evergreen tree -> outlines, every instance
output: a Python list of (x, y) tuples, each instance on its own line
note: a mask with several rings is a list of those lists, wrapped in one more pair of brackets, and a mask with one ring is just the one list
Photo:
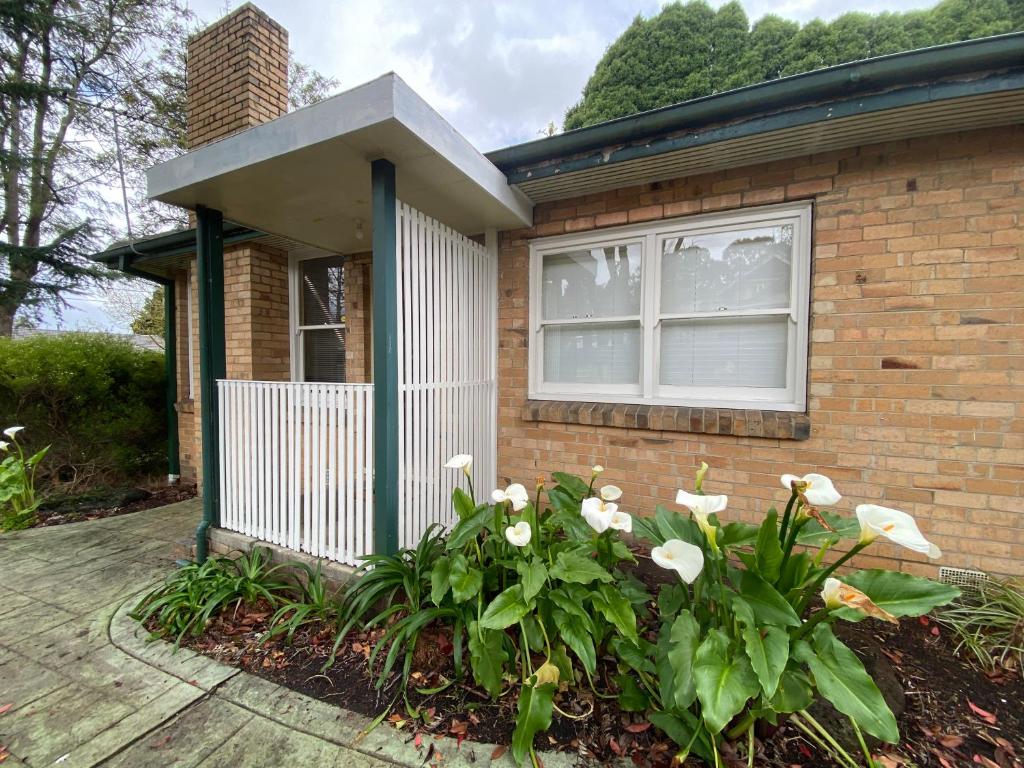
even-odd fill
[(138, 314), (131, 322), (132, 333), (163, 338), (164, 332), (164, 287), (158, 287), (147, 298)]
[(581, 101), (568, 110), (563, 126), (567, 130), (755, 83), (861, 59), (940, 44), (1000, 34), (1024, 28), (1024, 0), (944, 0), (930, 10), (874, 14), (849, 12), (828, 23), (816, 19), (802, 26), (769, 14), (750, 26), (741, 4), (734, 0), (714, 11), (702, 0), (670, 3), (649, 20), (638, 16), (605, 53), (585, 87)]

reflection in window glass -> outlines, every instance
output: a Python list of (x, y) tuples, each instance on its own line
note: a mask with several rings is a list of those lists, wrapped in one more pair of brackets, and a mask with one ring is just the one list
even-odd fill
[(663, 240), (662, 259), (661, 312), (665, 314), (750, 310), (788, 307), (790, 302), (790, 279), (793, 254), (793, 225), (757, 228), (679, 237), (670, 237)]
[(317, 259), (310, 259), (301, 261), (302, 302), (302, 314), (301, 325), (318, 325), (341, 324), (345, 322), (343, 271), (342, 256)]
[(552, 382), (578, 384), (588, 383), (613, 384), (638, 384), (640, 374), (640, 323), (609, 325), (597, 324), (548, 326), (544, 332), (544, 374), (547, 381)]
[(641, 247), (639, 243), (545, 255), (542, 269), (542, 293), (543, 319), (548, 320), (635, 316), (640, 313), (641, 279)]
[(312, 382), (342, 382), (346, 380), (345, 359), (345, 303), (343, 257), (339, 256), (324, 257), (299, 261), (300, 295), (300, 306), (299, 331), (301, 347), (302, 380)]

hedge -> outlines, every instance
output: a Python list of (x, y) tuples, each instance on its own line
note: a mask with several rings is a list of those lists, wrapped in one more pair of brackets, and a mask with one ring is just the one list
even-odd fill
[(31, 450), (51, 443), (51, 450), (41, 470), (43, 482), (68, 484), (77, 488), (134, 481), (166, 470), (166, 434), (164, 354), (138, 348), (121, 338), (104, 334), (69, 333), (16, 339), (0, 338), (0, 428), (16, 424), (26, 427), (22, 435)]

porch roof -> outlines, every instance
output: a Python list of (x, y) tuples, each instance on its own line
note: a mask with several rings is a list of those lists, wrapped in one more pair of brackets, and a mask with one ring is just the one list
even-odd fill
[(356, 235), (358, 221), (371, 222), (370, 160), (386, 158), (397, 166), (397, 196), (422, 211), (467, 234), (479, 233), (490, 227), (505, 229), (532, 224), (532, 204), (523, 193), (508, 184), (506, 177), (397, 76), (392, 72), (361, 86), (195, 150), (151, 168), (147, 173), (148, 197), (192, 210), (201, 205), (221, 211), (228, 220), (333, 251), (349, 252), (368, 248)]

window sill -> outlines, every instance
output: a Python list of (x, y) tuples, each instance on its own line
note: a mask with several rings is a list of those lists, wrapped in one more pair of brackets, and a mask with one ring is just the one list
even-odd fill
[(529, 400), (521, 411), (522, 421), (603, 426), (654, 431), (727, 435), (776, 439), (807, 440), (810, 436), (810, 417), (804, 413), (749, 409), (709, 408), (582, 402)]

